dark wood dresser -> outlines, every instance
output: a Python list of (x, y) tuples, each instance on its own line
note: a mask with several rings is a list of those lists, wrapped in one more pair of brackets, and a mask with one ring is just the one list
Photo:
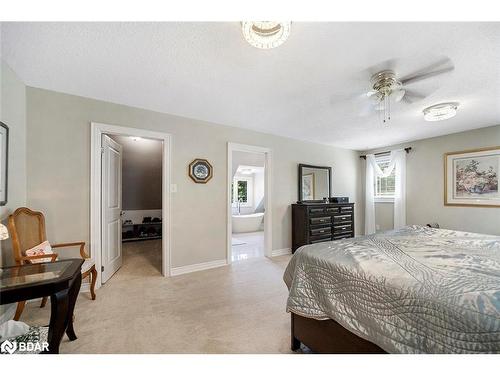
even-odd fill
[(354, 237), (354, 203), (300, 203), (296, 204), (292, 204), (292, 254), (298, 248), (304, 245), (317, 243)]

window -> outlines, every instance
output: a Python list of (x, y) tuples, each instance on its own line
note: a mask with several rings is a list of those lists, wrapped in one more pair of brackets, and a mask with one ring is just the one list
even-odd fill
[(241, 206), (252, 206), (252, 178), (240, 177), (236, 177), (233, 179), (232, 190), (232, 202), (235, 207), (239, 201)]
[[(374, 187), (375, 201), (378, 202), (391, 202), (394, 200), (395, 190), (395, 167), (389, 176), (385, 177), (377, 176), (375, 178), (375, 189)], [(389, 166), (390, 160), (390, 156), (382, 156), (376, 158), (376, 162), (382, 171)]]

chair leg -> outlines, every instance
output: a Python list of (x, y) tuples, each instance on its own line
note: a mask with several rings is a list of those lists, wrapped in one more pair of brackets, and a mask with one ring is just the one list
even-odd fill
[(47, 302), (48, 298), (49, 297), (43, 297), (41, 303), (40, 308), (44, 308)]
[(15, 321), (17, 321), (19, 320), (22, 313), (24, 309), (26, 302), (27, 301), (21, 301), (17, 303), (17, 306), (14, 318)]
[(91, 284), (90, 289), (92, 300), (96, 300), (95, 287), (97, 276), (97, 272), (94, 266), (91, 271)]

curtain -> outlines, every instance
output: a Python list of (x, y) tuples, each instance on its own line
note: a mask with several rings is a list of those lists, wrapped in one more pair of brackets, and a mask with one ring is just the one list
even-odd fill
[(388, 177), (396, 167), (395, 178), (394, 220), (394, 228), (397, 229), (406, 225), (406, 150), (396, 150), (390, 152), (390, 161), (388, 166), (383, 171), (376, 162), (374, 154), (366, 155), (366, 168), (365, 191), (365, 235), (376, 233), (374, 197), (374, 190), (375, 176)]
[(366, 235), (375, 233), (376, 229), (375, 224), (375, 218), (374, 195), (374, 170), (373, 165), (377, 163), (375, 163), (375, 156), (372, 154), (366, 156), (366, 168), (365, 191), (365, 233)]
[[(406, 224), (406, 150), (398, 150), (391, 153), (391, 159), (394, 158), (396, 167), (395, 182), (394, 216), (394, 229), (398, 229), (404, 227)], [(394, 157), (392, 155), (394, 152)]]

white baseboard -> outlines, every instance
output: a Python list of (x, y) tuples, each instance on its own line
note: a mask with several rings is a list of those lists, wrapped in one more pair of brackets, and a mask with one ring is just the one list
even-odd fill
[(224, 260), (219, 260), (208, 262), (189, 265), (185, 266), (177, 267), (173, 267), (171, 270), (171, 276), (175, 276), (198, 271), (206, 270), (223, 266), (227, 265), (226, 259), (222, 259)]
[(291, 248), (283, 248), (285, 249), (280, 249), (272, 250), (272, 257), (280, 256), (284, 255), (288, 255), (292, 253), (291, 250)]

